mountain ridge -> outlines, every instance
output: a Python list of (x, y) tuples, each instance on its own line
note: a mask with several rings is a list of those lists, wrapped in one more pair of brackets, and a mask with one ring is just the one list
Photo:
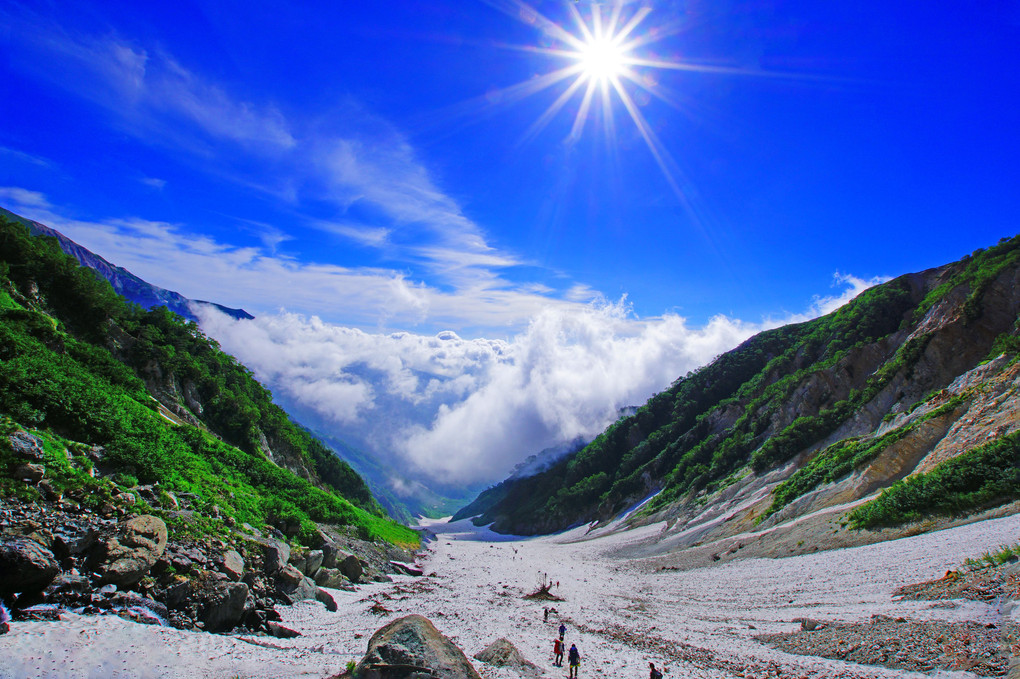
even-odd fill
[[(855, 475), (872, 473), (873, 483), (842, 494), (859, 500), (885, 488), (891, 492), (899, 479), (934, 470), (977, 449), (978, 437), (952, 430), (959, 449), (941, 446), (937, 463), (929, 454), (942, 439), (931, 432), (941, 424), (947, 432), (983, 402), (974, 395), (980, 389), (995, 390), (996, 379), (1010, 386), (1000, 393), (992, 438), (1006, 441), (1017, 426), (1009, 416), (1017, 399), (1017, 385), (1011, 376), (1017, 353), (1020, 304), (1020, 236), (954, 263), (898, 278), (868, 290), (837, 311), (815, 320), (762, 332), (702, 368), (676, 380), (670, 388), (654, 396), (631, 417), (621, 418), (582, 450), (539, 475), (498, 485), (502, 496), (475, 520), (503, 533), (528, 534), (553, 532), (581, 524), (604, 525), (644, 498), (655, 496), (625, 522), (630, 526), (664, 519), (672, 532), (698, 524), (698, 515), (745, 500), (751, 504), (712, 535), (791, 521), (808, 511), (803, 498), (822, 486), (852, 487)], [(1001, 353), (1005, 359), (966, 390), (946, 391), (953, 383)], [(1001, 469), (1003, 488), (983, 504), (1007, 502), (1020, 496), (1020, 479)], [(895, 452), (914, 445), (913, 456), (892, 473)], [(814, 495), (815, 505), (836, 503), (836, 494), (824, 501)], [(918, 444), (920, 431), (929, 432), (926, 445)], [(1004, 463), (1016, 458), (1012, 443)], [(930, 418), (916, 422), (909, 413)]]

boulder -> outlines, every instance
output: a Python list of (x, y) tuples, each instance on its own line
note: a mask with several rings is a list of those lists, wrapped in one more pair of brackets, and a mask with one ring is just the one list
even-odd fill
[(312, 579), (305, 576), (300, 576), (300, 580), (296, 583), (294, 583), (282, 580), (278, 583), (277, 592), (281, 599), (288, 604), (293, 604), (298, 601), (312, 599), (317, 599), (319, 588)]
[(364, 569), (357, 557), (352, 554), (338, 555), (337, 562), (338, 569), (352, 582), (358, 582), (363, 574)]
[(86, 524), (80, 525), (72, 523), (66, 523), (53, 529), (53, 548), (58, 557), (63, 558), (80, 555), (90, 548), (95, 542), (99, 534), (96, 529)]
[(324, 604), (328, 612), (337, 612), (338, 607), (333, 597), (321, 587), (316, 590), (316, 600)]
[(157, 517), (149, 515), (141, 515), (126, 521), (122, 537), (108, 540), (106, 544), (106, 555), (98, 570), (102, 582), (115, 584), (121, 587), (130, 587), (140, 580), (164, 553), (167, 541), (167, 529), (165, 523)]
[(299, 632), (279, 624), (279, 623), (272, 621), (267, 621), (266, 626), (268, 633), (275, 637), (286, 639), (301, 636)]
[(463, 652), (446, 637), (437, 630), (429, 620), (419, 615), (410, 615), (391, 622), (373, 634), (368, 645), (368, 652), (354, 670), (354, 676), (359, 679), (482, 679)]
[(287, 565), (278, 575), (281, 584), (286, 586), (293, 585), (297, 585), (306, 577), (296, 568), (292, 565)]
[(318, 570), (315, 575), (315, 582), (320, 587), (327, 587), (335, 589), (341, 588), (345, 585), (346, 581), (339, 569), (333, 568), (327, 568), (323, 567)]
[(6, 537), (0, 539), (0, 595), (7, 595), (24, 592), (37, 592), (49, 585), (60, 571), (59, 565), (53, 553), (36, 541), (25, 538), (12, 538)]
[(392, 560), (388, 563), (399, 573), (414, 576), (423, 576), (423, 570), (414, 564), (413, 564)]
[(264, 551), (264, 560), (266, 573), (272, 575), (277, 573), (284, 569), (288, 563), (291, 551), (289, 545), (279, 540), (270, 540), (265, 544)]
[(227, 574), (232, 580), (240, 580), (244, 574), (245, 566), (244, 560), (239, 553), (234, 550), (228, 550), (223, 554), (222, 567), (223, 572)]
[(305, 558), (305, 562), (303, 571), (305, 575), (313, 577), (322, 565), (324, 555), (321, 550), (310, 550)]
[(335, 544), (327, 540), (324, 542), (320, 548), (323, 554), (323, 560), (319, 567), (336, 568), (339, 551)]
[(205, 629), (211, 632), (225, 632), (231, 630), (240, 620), (245, 610), (245, 605), (249, 595), (249, 587), (243, 583), (228, 582), (216, 584), (207, 598), (207, 602), (201, 616)]
[(523, 676), (538, 676), (542, 675), (542, 669), (533, 663), (525, 659), (511, 642), (505, 638), (499, 638), (484, 649), (473, 656), (476, 659), (489, 664), (501, 667), (508, 667)]
[(18, 431), (8, 436), (8, 441), (15, 455), (23, 459), (34, 461), (42, 461), (44, 458), (44, 451), (40, 439), (37, 437), (24, 431)]
[(42, 464), (26, 463), (16, 466), (14, 473), (14, 477), (32, 483), (37, 483), (43, 479), (45, 475), (45, 468)]

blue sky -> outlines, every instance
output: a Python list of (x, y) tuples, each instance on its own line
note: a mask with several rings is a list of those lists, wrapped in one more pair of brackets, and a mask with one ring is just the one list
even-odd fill
[[(0, 13), (0, 205), (46, 223), (149, 281), (194, 297), (242, 307), (303, 337), (340, 328), (378, 338), (404, 332), (423, 346), (440, 331), (454, 331), (471, 369), (445, 366), (446, 400), (393, 376), (429, 373), (398, 350), (377, 359), (388, 388), (342, 361), (328, 366), (337, 400), (319, 414), (350, 424), (373, 409), (373, 395), (406, 387), (432, 406), (411, 418), (417, 428), (386, 449), (410, 451), (416, 435), (439, 434), (441, 419), (499, 380), (480, 368), (476, 343), (503, 342), (521, 370), (523, 344), (546, 336), (563, 350), (641, 340), (685, 355), (604, 394), (541, 426), (522, 448), (597, 430), (621, 404), (640, 399), (759, 328), (820, 313), (868, 283), (945, 263), (1017, 232), (1020, 139), (1020, 7), (1015, 2), (949, 3), (710, 1), (624, 3), (477, 1), (410, 3), (394, 1), (361, 3), (181, 2), (3, 3)], [(597, 93), (583, 118), (585, 82), (556, 108), (574, 76), (528, 94), (560, 69), (577, 65), (576, 22), (614, 24), (630, 26), (630, 76), (619, 81), (636, 115), (610, 87), (608, 108)], [(271, 353), (240, 331), (230, 349), (281, 380)], [(548, 390), (578, 404), (593, 388), (564, 378)], [(577, 319), (603, 319), (606, 344), (587, 344), (595, 335), (566, 328)], [(303, 399), (282, 381), (271, 384), (278, 396)], [(484, 373), (481, 383), (448, 387), (464, 376)], [(684, 354), (693, 337), (717, 338)], [(506, 452), (500, 471), (521, 454)]]

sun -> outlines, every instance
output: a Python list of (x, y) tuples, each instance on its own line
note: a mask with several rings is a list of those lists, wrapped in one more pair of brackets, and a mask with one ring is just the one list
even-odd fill
[(592, 37), (577, 50), (577, 58), (583, 73), (589, 80), (605, 81), (619, 77), (624, 72), (627, 61), (627, 55), (620, 45), (609, 36)]

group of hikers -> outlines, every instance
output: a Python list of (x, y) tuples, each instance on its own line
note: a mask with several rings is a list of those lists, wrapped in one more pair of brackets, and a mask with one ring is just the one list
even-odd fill
[[(562, 667), (563, 663), (564, 650), (565, 644), (564, 639), (567, 629), (565, 623), (561, 622), (558, 628), (559, 636), (554, 639), (553, 646), (554, 659), (553, 666)], [(578, 674), (581, 656), (575, 644), (572, 643), (568, 652), (567, 657), (569, 668), (569, 677), (576, 679)], [(656, 668), (654, 664), (650, 662), (649, 665), (650, 670), (649, 679), (663, 679), (663, 675), (661, 671)], [(547, 607), (544, 611), (544, 620), (548, 622), (549, 610)]]
[[(555, 666), (562, 667), (565, 643), (564, 638), (566, 632), (566, 628), (565, 624), (561, 622), (558, 629), (559, 635), (554, 641), (553, 649)], [(580, 654), (575, 644), (571, 644), (567, 657), (569, 668), (569, 677), (573, 678), (577, 678), (580, 662)], [(545, 617), (548, 618), (548, 610)]]

